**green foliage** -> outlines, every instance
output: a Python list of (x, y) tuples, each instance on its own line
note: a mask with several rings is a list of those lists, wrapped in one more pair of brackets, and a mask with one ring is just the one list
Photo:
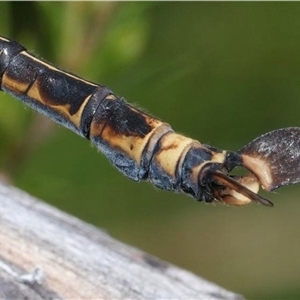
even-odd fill
[[(260, 134), (276, 128), (299, 125), (300, 73), (300, 3), (276, 3), (150, 2), (0, 2), (0, 34), (18, 40), (31, 51), (67, 70), (93, 81), (108, 85), (113, 91), (171, 124), (175, 129), (203, 142), (225, 149), (237, 149)], [(157, 190), (148, 184), (136, 184), (121, 175), (84, 140), (57, 126), (52, 127), (43, 119), (37, 119), (36, 114), (8, 95), (0, 93), (0, 160), (2, 171), (17, 186), (79, 217), (106, 229), (114, 236), (194, 272), (227, 288), (243, 294), (248, 298), (299, 298), (300, 262), (298, 255), (300, 249), (299, 230), (299, 190), (290, 188), (279, 191), (279, 195), (268, 195), (277, 204), (273, 210), (254, 205), (244, 208), (217, 207), (196, 203), (184, 196)]]

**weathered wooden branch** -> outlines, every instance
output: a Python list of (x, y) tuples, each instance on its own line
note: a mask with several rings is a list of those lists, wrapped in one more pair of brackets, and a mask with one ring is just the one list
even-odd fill
[(117, 299), (243, 299), (243, 297), (227, 291), (188, 272), (153, 257), (141, 251), (118, 242), (100, 230), (35, 199), (29, 195), (15, 188), (0, 184), (0, 299)]

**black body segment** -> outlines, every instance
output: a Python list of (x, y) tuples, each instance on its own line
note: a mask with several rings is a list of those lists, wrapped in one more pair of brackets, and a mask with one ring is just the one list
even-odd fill
[[(194, 170), (195, 166), (199, 168), (203, 167), (203, 164), (210, 162), (214, 154), (209, 150), (205, 148), (197, 147), (194, 146), (188, 151), (185, 157), (182, 167), (182, 176), (181, 174), (182, 185), (186, 193), (190, 194), (194, 197), (200, 199), (207, 198), (213, 198), (210, 191), (202, 187), (201, 178), (198, 178), (197, 173), (198, 170)], [(191, 180), (191, 176), (193, 178), (197, 178), (197, 180)], [(204, 195), (205, 191), (209, 195)], [(189, 171), (192, 170), (192, 172)], [(210, 197), (209, 196), (210, 193)]]
[(24, 47), (17, 42), (15, 41), (11, 41), (7, 39), (3, 38), (0, 37), (0, 77), (1, 77), (8, 66), (10, 62), (10, 60), (16, 56), (19, 53), (26, 50), (25, 47)]
[(130, 105), (122, 99), (111, 94), (103, 100), (96, 111), (90, 127), (90, 138), (92, 143), (96, 145), (123, 174), (136, 181), (141, 181), (147, 172), (141, 164), (144, 151), (150, 137), (153, 137), (153, 133), (157, 127), (164, 126), (169, 126)]
[(83, 135), (80, 128), (81, 115), (85, 105), (93, 93), (100, 87), (67, 73), (65, 73), (56, 68), (37, 59), (27, 52), (23, 51), (14, 56), (10, 61), (2, 76), (2, 80), (1, 89), (10, 93), (19, 98), (26, 104), (44, 114), (58, 123), (63, 125), (81, 135)]
[[(215, 200), (235, 205), (243, 205), (255, 201), (271, 207), (272, 203), (257, 194), (260, 184), (268, 190), (300, 181), (300, 128), (281, 129), (262, 136), (253, 141), (237, 152), (228, 152), (206, 145), (180, 134), (175, 133), (169, 125), (126, 102), (123, 98), (117, 97), (109, 88), (85, 80), (70, 73), (65, 72), (31, 54), (19, 43), (0, 36), (0, 88), (16, 97), (29, 106), (91, 141), (111, 162), (118, 169), (125, 175), (135, 181), (148, 180), (161, 189), (185, 193), (200, 201), (211, 202)], [(229, 175), (229, 171), (238, 166), (246, 167), (251, 173), (241, 177)]]
[(98, 108), (102, 101), (103, 100), (107, 97), (113, 93), (105, 86), (100, 86), (100, 87), (96, 89), (85, 106), (81, 116), (80, 125), (80, 130), (83, 136), (89, 139), (90, 130), (90, 126), (93, 118)]

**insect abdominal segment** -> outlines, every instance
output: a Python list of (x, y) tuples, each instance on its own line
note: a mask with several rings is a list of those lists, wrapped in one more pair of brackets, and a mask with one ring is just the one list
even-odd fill
[[(136, 181), (148, 180), (158, 187), (170, 191), (183, 192), (190, 195), (199, 201), (212, 202), (216, 200), (229, 204), (242, 205), (255, 201), (271, 207), (272, 203), (257, 194), (261, 183), (266, 190), (271, 190), (282, 185), (299, 182), (300, 177), (296, 171), (291, 178), (288, 169), (295, 161), (300, 164), (300, 155), (293, 155), (293, 159), (285, 167), (275, 162), (285, 156), (285, 148), (277, 146), (279, 139), (292, 147), (291, 153), (299, 152), (300, 136), (299, 129), (276, 130), (253, 141), (237, 152), (228, 152), (214, 148), (182, 135), (175, 133), (169, 124), (151, 116), (126, 102), (123, 98), (118, 98), (109, 88), (85, 80), (72, 74), (63, 71), (37, 58), (18, 43), (5, 38), (0, 37), (0, 77), (1, 89), (13, 95), (29, 106), (45, 115), (54, 121), (70, 129), (76, 133), (88, 139), (110, 160), (113, 165), (129, 178)], [(249, 170), (249, 174), (241, 177), (228, 175), (233, 168), (241, 166)], [(269, 154), (262, 146), (266, 141), (272, 146)], [(297, 143), (289, 142), (293, 138), (297, 138)], [(267, 152), (269, 159), (264, 159)]]

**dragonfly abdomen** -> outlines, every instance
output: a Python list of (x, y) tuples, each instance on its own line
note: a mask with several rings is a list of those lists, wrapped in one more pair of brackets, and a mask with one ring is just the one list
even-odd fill
[[(295, 169), (300, 163), (300, 128), (279, 129), (266, 134), (254, 140), (237, 152), (227, 152), (201, 143), (188, 137), (175, 133), (169, 125), (126, 102), (123, 98), (117, 97), (108, 87), (90, 82), (70, 73), (63, 71), (31, 54), (19, 43), (0, 36), (0, 89), (8, 92), (29, 106), (37, 110), (56, 122), (72, 130), (78, 134), (88, 139), (124, 174), (135, 181), (148, 180), (161, 189), (187, 193), (198, 200), (209, 202), (216, 200), (235, 205), (243, 205), (255, 201), (271, 206), (271, 202), (257, 194), (260, 184), (269, 191), (284, 185), (300, 182), (299, 168)], [(239, 166), (245, 167), (251, 173), (241, 176), (230, 175), (231, 170)]]
[(80, 135), (84, 135), (80, 127), (84, 109), (87, 103), (91, 100), (92, 96), (101, 86), (91, 83), (69, 73), (67, 73), (37, 58), (31, 54), (23, 47), (16, 42), (0, 38), (0, 59), (1, 89), (12, 94), (29, 106), (45, 115), (56, 122), (72, 130)]

